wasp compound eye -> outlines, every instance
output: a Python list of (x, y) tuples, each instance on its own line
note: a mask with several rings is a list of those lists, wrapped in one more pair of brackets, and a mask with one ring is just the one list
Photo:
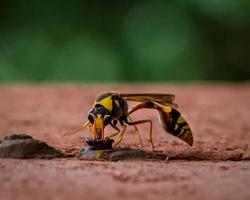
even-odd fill
[(109, 124), (111, 121), (111, 116), (109, 115), (105, 115), (104, 118), (104, 124), (105, 126)]
[(94, 122), (94, 115), (91, 113), (89, 113), (88, 118), (89, 122), (93, 124)]

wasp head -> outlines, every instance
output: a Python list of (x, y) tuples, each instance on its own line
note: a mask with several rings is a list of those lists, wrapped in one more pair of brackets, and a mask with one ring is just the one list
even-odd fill
[(101, 106), (97, 106), (90, 110), (88, 114), (88, 119), (91, 124), (93, 124), (93, 129), (94, 139), (104, 139), (104, 130), (105, 126), (109, 124), (111, 121), (112, 120), (111, 117), (110, 113), (103, 107)]

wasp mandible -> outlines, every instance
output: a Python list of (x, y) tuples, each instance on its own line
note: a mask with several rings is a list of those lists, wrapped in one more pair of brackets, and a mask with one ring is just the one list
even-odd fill
[[(118, 132), (107, 137), (110, 138), (119, 135), (118, 139), (114, 147), (121, 143), (124, 134), (128, 125), (133, 125), (136, 132), (139, 138), (140, 144), (143, 147), (142, 140), (140, 134), (136, 125), (147, 123), (150, 123), (150, 128), (148, 140), (151, 146), (152, 151), (154, 151), (154, 147), (152, 135), (152, 121), (149, 119), (145, 119), (137, 121), (132, 121), (130, 115), (134, 112), (141, 109), (154, 109), (158, 111), (159, 115), (160, 123), (164, 130), (168, 133), (184, 141), (191, 146), (193, 145), (193, 137), (192, 132), (190, 127), (180, 112), (176, 110), (177, 106), (173, 101), (174, 101), (175, 96), (171, 94), (146, 93), (142, 94), (129, 94), (123, 93), (110, 92), (99, 95), (95, 101), (93, 108), (89, 110), (88, 115), (88, 120), (81, 127), (70, 134), (73, 134), (87, 127), (93, 139), (97, 139), (104, 140), (105, 136), (104, 130), (107, 125), (109, 125)], [(128, 101), (141, 102), (139, 104), (130, 110), (128, 108)], [(117, 126), (118, 121), (122, 127), (121, 131)]]

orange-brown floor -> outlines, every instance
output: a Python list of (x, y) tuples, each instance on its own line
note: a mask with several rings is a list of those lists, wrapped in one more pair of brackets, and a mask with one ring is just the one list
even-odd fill
[[(183, 113), (192, 128), (194, 137), (194, 146), (191, 148), (183, 142), (165, 133), (160, 126), (156, 111), (142, 110), (133, 115), (133, 119), (152, 119), (154, 123), (153, 130), (153, 137), (156, 150), (171, 153), (212, 152), (215, 157), (208, 161), (166, 161), (162, 162), (140, 161), (111, 162), (93, 161), (80, 161), (74, 158), (50, 160), (28, 160), (0, 159), (0, 199), (74, 199), (99, 199), (103, 200), (118, 199), (176, 199), (185, 200), (204, 199), (237, 200), (250, 199), (250, 161), (216, 161), (218, 157), (232, 153), (242, 155), (242, 158), (250, 158), (250, 84), (197, 84), (179, 85), (154, 84), (126, 85), (58, 85), (49, 84), (27, 85), (0, 85), (0, 138), (15, 133), (25, 133), (44, 141), (62, 150), (71, 147), (81, 148), (85, 146), (84, 139), (88, 135), (87, 130), (73, 136), (64, 138), (62, 135), (80, 126), (86, 119), (86, 114), (93, 104), (95, 97), (106, 91), (112, 91), (136, 93), (141, 92), (151, 92), (172, 93), (176, 95), (176, 101), (179, 105), (179, 111)], [(133, 129), (129, 127), (125, 135), (122, 146), (138, 147), (138, 139)], [(149, 129), (147, 125), (138, 126), (144, 141), (144, 149), (150, 150), (147, 138)], [(107, 133), (112, 131), (112, 129), (107, 129)]]

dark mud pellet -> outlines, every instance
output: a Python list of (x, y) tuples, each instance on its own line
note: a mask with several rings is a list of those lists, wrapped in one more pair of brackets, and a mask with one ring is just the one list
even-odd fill
[(86, 142), (92, 150), (103, 150), (112, 149), (112, 145), (114, 141), (115, 140), (108, 138), (103, 139), (105, 140), (99, 139), (88, 138), (87, 137)]
[(27, 159), (49, 159), (67, 157), (69, 156), (67, 155), (45, 143), (45, 142), (34, 139), (30, 136), (25, 134), (13, 134), (15, 135), (6, 136), (2, 141), (0, 144), (0, 158), (6, 158)]

